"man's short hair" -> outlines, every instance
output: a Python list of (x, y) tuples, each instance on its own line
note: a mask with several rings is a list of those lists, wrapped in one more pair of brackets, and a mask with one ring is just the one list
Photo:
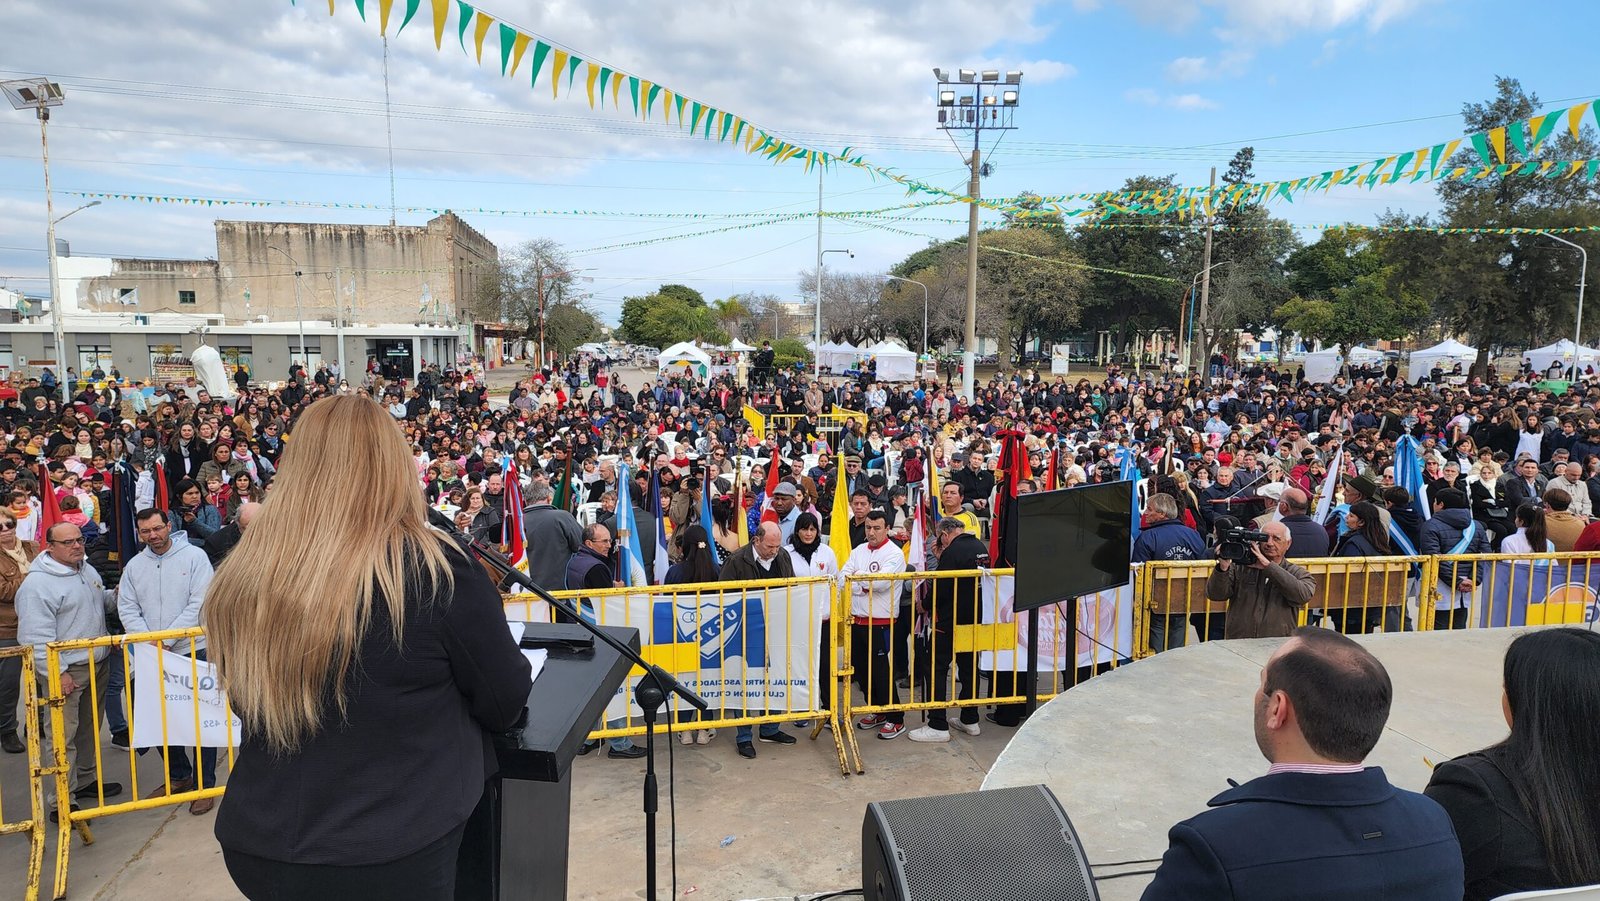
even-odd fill
[(1147, 512), (1158, 515), (1164, 520), (1175, 520), (1178, 516), (1178, 506), (1175, 498), (1166, 494), (1155, 494), (1150, 497), (1147, 503)]
[(1307, 513), (1309, 509), (1309, 499), (1305, 492), (1297, 488), (1291, 488), (1284, 491), (1279, 500), (1282, 505), (1289, 510), (1291, 515)]
[(849, 500), (853, 501), (856, 498), (862, 498), (870, 501), (871, 497), (870, 493), (864, 489), (858, 488), (850, 494)]
[(959, 533), (966, 530), (966, 526), (961, 520), (951, 517), (946, 517), (939, 520), (935, 527), (937, 532), (944, 533)]
[(1432, 495), (1433, 502), (1440, 504), (1445, 509), (1466, 509), (1469, 505), (1466, 493), (1460, 489), (1454, 488), (1446, 488)]
[(887, 527), (888, 521), (886, 513), (878, 509), (873, 509), (868, 512), (865, 518), (866, 521), (878, 521), (883, 522)]
[(550, 503), (553, 498), (553, 488), (546, 482), (534, 482), (530, 487), (527, 494), (528, 500), (535, 505)]
[(1383, 500), (1387, 505), (1395, 507), (1403, 507), (1411, 504), (1411, 495), (1407, 489), (1399, 485), (1393, 485), (1383, 490), (1381, 494)]
[(136, 525), (152, 518), (166, 518), (166, 514), (158, 508), (152, 507), (139, 510), (135, 514), (135, 521)]
[(1568, 491), (1560, 488), (1551, 488), (1544, 493), (1543, 499), (1548, 507), (1557, 512), (1565, 511), (1571, 506), (1572, 496)]
[(582, 534), (582, 540), (585, 542), (596, 540), (602, 531), (609, 537), (610, 531), (604, 524), (598, 523), (592, 523), (584, 527)]
[(1295, 646), (1268, 661), (1262, 690), (1266, 696), (1281, 690), (1289, 697), (1307, 744), (1319, 756), (1342, 763), (1361, 763), (1377, 744), (1388, 718), (1393, 697), (1392, 681), (1380, 661), (1361, 644), (1335, 631), (1307, 626), (1296, 629), (1291, 636)]

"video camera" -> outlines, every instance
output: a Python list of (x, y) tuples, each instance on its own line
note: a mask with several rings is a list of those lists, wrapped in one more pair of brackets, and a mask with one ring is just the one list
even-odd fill
[(1218, 560), (1227, 560), (1243, 564), (1255, 563), (1256, 559), (1251, 546), (1267, 541), (1269, 536), (1264, 532), (1239, 526), (1228, 528), (1221, 533), (1216, 549), (1216, 555)]

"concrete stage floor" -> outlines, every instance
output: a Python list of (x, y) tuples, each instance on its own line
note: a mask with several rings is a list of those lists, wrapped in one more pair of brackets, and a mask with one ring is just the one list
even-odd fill
[[(1233, 779), (1241, 783), (1265, 773), (1268, 765), (1254, 744), (1251, 701), (1263, 666), (1282, 639), (1210, 642), (1168, 652), (1090, 682), (1050, 702), (1014, 736), (983, 783), (985, 789), (1044, 783), (1060, 798), (1093, 863), (1157, 859), (1165, 852), (1168, 827), (1197, 813)], [(1360, 637), (1387, 667), (1397, 694), (1386, 732), (1368, 762), (1383, 768), (1393, 784), (1419, 792), (1429, 779), (1430, 765), (1493, 743), (1507, 734), (1501, 711), (1501, 666), (1505, 648), (1521, 628), (1445, 633), (1409, 633)], [(1104, 901), (1138, 899), (1150, 876), (1133, 876), (1099, 882)], [(1155, 867), (1149, 863), (1096, 869), (1096, 877)]]

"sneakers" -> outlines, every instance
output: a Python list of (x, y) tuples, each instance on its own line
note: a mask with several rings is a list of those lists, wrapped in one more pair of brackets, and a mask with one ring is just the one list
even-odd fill
[(949, 728), (959, 731), (972, 736), (977, 736), (981, 734), (981, 726), (977, 723), (964, 723), (954, 719), (950, 719), (948, 723)]
[(0, 734), (0, 749), (9, 754), (21, 754), (26, 750), (25, 745), (17, 733), (13, 730), (9, 730)]
[(951, 740), (949, 731), (935, 729), (929, 725), (925, 725), (908, 733), (908, 738), (913, 742), (936, 743), (947, 743)]
[(687, 730), (679, 733), (678, 739), (681, 745), (693, 745), (695, 742), (695, 730)]
[(716, 736), (716, 730), (703, 730), (697, 730), (694, 740), (696, 745), (705, 745), (710, 743)]
[(111, 734), (111, 745), (115, 748), (126, 751), (130, 749), (129, 736), (129, 732), (126, 728), (119, 730), (113, 730)]
[(611, 759), (639, 759), (647, 756), (648, 752), (646, 748), (637, 745), (633, 745), (626, 748), (619, 749), (614, 747), (607, 750), (607, 757)]
[(737, 749), (740, 756), (747, 759), (755, 759), (757, 754), (752, 743), (748, 742), (738, 742)]
[(123, 790), (122, 784), (115, 782), (105, 782), (98, 788), (92, 783), (74, 790), (72, 794), (75, 799), (88, 800), (97, 800), (102, 797), (109, 799), (120, 795)]
[(787, 745), (796, 743), (796, 738), (788, 733), (780, 732), (776, 732), (772, 734), (758, 734), (759, 741), (766, 743), (770, 743), (783, 744)]
[(903, 723), (899, 723), (885, 722), (878, 731), (877, 738), (881, 740), (891, 740), (897, 737), (905, 731), (905, 727)]
[(888, 722), (887, 717), (879, 714), (871, 714), (863, 717), (858, 723), (857, 728), (864, 730), (869, 730), (877, 728)]

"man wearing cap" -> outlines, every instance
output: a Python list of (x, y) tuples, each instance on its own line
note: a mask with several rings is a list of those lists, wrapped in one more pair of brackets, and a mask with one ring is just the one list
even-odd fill
[(792, 540), (795, 523), (800, 514), (798, 502), (800, 491), (792, 482), (782, 481), (775, 487), (771, 501), (773, 512), (777, 514), (783, 544), (787, 545)]
[(1335, 506), (1324, 526), (1328, 536), (1329, 547), (1336, 545), (1337, 541), (1349, 528), (1345, 521), (1345, 515), (1353, 505), (1365, 500), (1373, 502), (1379, 509), (1383, 529), (1386, 533), (1390, 530), (1391, 517), (1385, 505), (1379, 496), (1381, 488), (1379, 482), (1367, 474), (1354, 476), (1342, 475), (1343, 491), (1343, 502)]

